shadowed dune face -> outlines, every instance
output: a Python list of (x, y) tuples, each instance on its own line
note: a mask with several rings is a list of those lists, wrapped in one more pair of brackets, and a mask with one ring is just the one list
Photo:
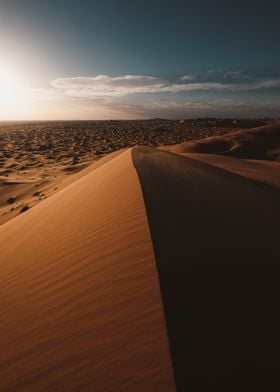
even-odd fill
[(280, 125), (278, 121), (277, 123), (243, 131), (233, 132), (223, 136), (206, 138), (198, 141), (186, 142), (168, 149), (171, 151), (181, 153), (197, 153), (220, 154), (226, 155), (234, 157), (251, 159), (280, 160)]
[(174, 391), (174, 383), (155, 261), (139, 182), (128, 151), (88, 174), (24, 214), (1, 226), (0, 231), (0, 306), (1, 310), (0, 329), (1, 342), (0, 379), (1, 390), (29, 391), (49, 390), (130, 391)]
[(203, 391), (212, 390), (227, 391), (274, 390), (275, 386), (280, 387), (279, 379), (280, 363), (279, 359), (280, 343), (279, 333), (280, 325), (277, 309), (280, 305), (280, 290), (279, 281), (280, 267), (277, 256), (279, 251), (279, 225), (280, 207), (278, 190), (209, 165), (175, 154), (140, 147), (133, 149), (133, 158), (141, 183), (156, 257), (173, 361), (176, 383), (179, 391)]
[(271, 186), (280, 189), (280, 161), (256, 160), (241, 159), (237, 158), (220, 155), (212, 154), (207, 154), (187, 153), (185, 154), (179, 154), (190, 158), (198, 160), (225, 170), (254, 180)]

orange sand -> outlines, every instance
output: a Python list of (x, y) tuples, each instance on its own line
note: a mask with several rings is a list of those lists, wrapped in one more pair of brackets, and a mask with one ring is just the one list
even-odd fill
[(25, 213), (2, 225), (0, 229), (0, 274), (1, 342), (0, 377), (2, 390), (33, 391), (43, 390), (140, 391), (171, 391), (175, 389), (155, 261), (138, 178), (132, 164), (130, 150), (86, 175)]

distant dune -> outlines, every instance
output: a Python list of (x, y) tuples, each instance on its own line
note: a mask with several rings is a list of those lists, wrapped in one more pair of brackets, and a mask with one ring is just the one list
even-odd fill
[(273, 124), (266, 125), (261, 127), (229, 133), (218, 137), (214, 136), (196, 141), (182, 143), (169, 149), (170, 150), (179, 153), (202, 153), (221, 154), (234, 157), (251, 159), (280, 160), (280, 124), (278, 121)]
[(279, 264), (278, 260), (280, 203), (278, 150), (279, 146), (279, 124), (198, 141), (164, 148), (168, 151), (147, 147), (135, 147), (100, 161), (76, 174), (55, 193), (0, 227), (0, 318), (1, 353), (0, 360), (0, 391), (181, 391), (227, 391), (274, 390), (280, 387), (279, 377), (280, 325), (277, 309), (280, 305)]
[(206, 138), (196, 141), (187, 142), (172, 146), (161, 147), (162, 150), (174, 152), (186, 157), (198, 160), (231, 172), (275, 187), (280, 188), (280, 124), (278, 120), (273, 123), (256, 128), (231, 132), (225, 135)]

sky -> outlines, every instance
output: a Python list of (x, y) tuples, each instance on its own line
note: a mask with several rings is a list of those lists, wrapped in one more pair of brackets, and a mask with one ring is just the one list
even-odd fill
[(209, 117), (280, 117), (280, 31), (279, 26), (280, 2), (273, 0), (260, 1), (246, 0), (241, 1), (201, 0), (133, 0), (48, 0), (0, 0), (0, 120), (91, 119), (170, 118)]

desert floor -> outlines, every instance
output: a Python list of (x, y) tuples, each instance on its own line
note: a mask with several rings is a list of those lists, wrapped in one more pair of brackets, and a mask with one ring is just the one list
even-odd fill
[(1, 166), (0, 189), (1, 210), (0, 243), (0, 391), (7, 391), (181, 391), (224, 391), (275, 390), (280, 389), (279, 376), (280, 326), (278, 311), (280, 305), (279, 264), (280, 168), (280, 121), (248, 121), (206, 119), (175, 122), (157, 119), (148, 121), (10, 124), (1, 125)]
[(263, 125), (264, 121), (226, 120), (209, 119), (182, 121), (159, 120), (135, 121), (64, 122), (54, 123), (0, 123), (0, 225), (32, 207), (77, 179), (76, 174), (94, 162), (110, 154), (110, 159), (121, 150), (138, 145), (157, 147), (168, 145), (174, 145), (188, 141), (200, 139), (214, 135), (219, 136), (237, 130), (242, 126), (246, 128), (258, 125)]

